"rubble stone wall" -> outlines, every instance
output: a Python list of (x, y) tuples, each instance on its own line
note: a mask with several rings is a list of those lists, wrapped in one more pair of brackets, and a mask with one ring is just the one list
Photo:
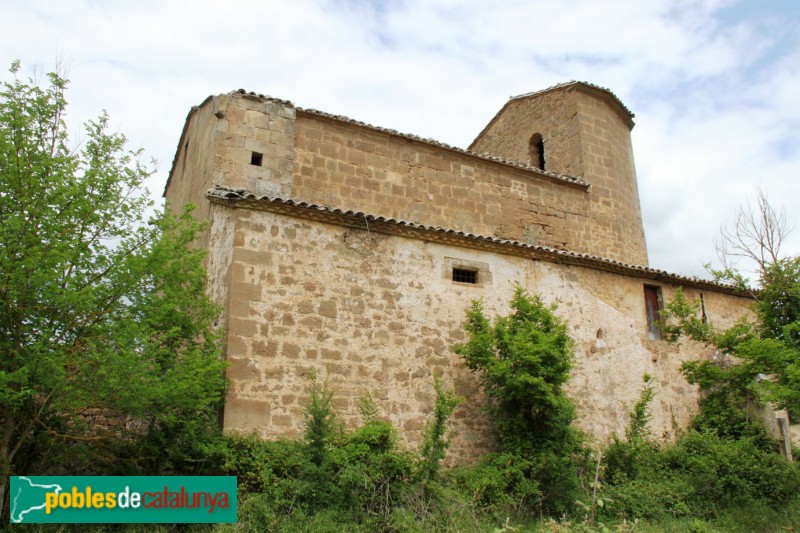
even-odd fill
[[(467, 399), (455, 412), (451, 424), (453, 443), (448, 456), (450, 462), (469, 462), (492, 447), (491, 430), (481, 410), (484, 401), (477, 378), (451, 349), (454, 344), (465, 341), (464, 314), (471, 301), (483, 297), (488, 314), (506, 314), (515, 282), (557, 306), (575, 341), (575, 364), (568, 390), (578, 406), (578, 424), (602, 443), (614, 432), (621, 434), (628, 422), (627, 413), (640, 394), (645, 372), (655, 378), (652, 428), (658, 437), (669, 438), (686, 425), (696, 406), (696, 391), (680, 374), (681, 361), (703, 355), (705, 349), (688, 341), (678, 346), (648, 339), (643, 285), (658, 284), (666, 300), (672, 297), (675, 287), (631, 276), (472, 249), (302, 219), (265, 211), (228, 208), (234, 215), (232, 263), (228, 282), (230, 299), (227, 347), (231, 385), (224, 418), (226, 430), (258, 433), (267, 438), (302, 435), (302, 409), (308, 400), (312, 372), (328, 377), (335, 390), (334, 408), (351, 427), (358, 423), (357, 399), (369, 391), (387, 419), (398, 427), (409, 447), (419, 445), (421, 431), (434, 409), (433, 374), (443, 377), (444, 385)], [(717, 326), (729, 325), (746, 310), (748, 300), (724, 294), (704, 292), (706, 314)], [(481, 269), (481, 284), (452, 282), (451, 268), (460, 265)], [(699, 290), (686, 289), (688, 297), (699, 298)]]

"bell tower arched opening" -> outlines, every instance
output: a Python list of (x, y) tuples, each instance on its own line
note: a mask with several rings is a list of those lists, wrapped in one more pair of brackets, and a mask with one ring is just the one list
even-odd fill
[(534, 133), (529, 142), (529, 147), (530, 165), (541, 170), (545, 170), (545, 161), (543, 137), (538, 133)]

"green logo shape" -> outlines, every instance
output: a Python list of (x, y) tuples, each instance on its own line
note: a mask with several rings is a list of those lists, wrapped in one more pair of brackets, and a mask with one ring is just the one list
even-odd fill
[(235, 476), (16, 476), (10, 478), (10, 523), (235, 523), (237, 518), (237, 481)]

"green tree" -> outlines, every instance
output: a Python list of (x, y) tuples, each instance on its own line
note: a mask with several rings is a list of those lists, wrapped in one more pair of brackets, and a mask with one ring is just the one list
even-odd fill
[(754, 320), (742, 319), (731, 328), (721, 329), (700, 320), (700, 302), (688, 300), (680, 290), (667, 306), (665, 316), (671, 323), (666, 326), (667, 338), (674, 341), (683, 336), (713, 347), (719, 352), (714, 360), (695, 360), (684, 363), (683, 370), (689, 382), (699, 386), (704, 395), (701, 401), (702, 413), (697, 422), (705, 429), (710, 429), (726, 437), (736, 438), (752, 433), (753, 429), (747, 410), (749, 406), (769, 402), (778, 408), (788, 408), (794, 413), (800, 412), (800, 296), (800, 258), (788, 258), (765, 264), (759, 279), (761, 287), (753, 306)]
[[(790, 230), (785, 211), (772, 205), (764, 192), (759, 189), (755, 208), (749, 203), (738, 210), (732, 227), (723, 228), (717, 248), (723, 269), (710, 271), (718, 279), (750, 292), (754, 298), (752, 318), (741, 320), (731, 328), (719, 329), (701, 319), (699, 302), (690, 301), (680, 291), (668, 306), (665, 316), (671, 322), (665, 326), (668, 340), (677, 341), (682, 335), (716, 348), (719, 356), (712, 360), (691, 361), (684, 364), (683, 370), (689, 381), (698, 384), (704, 394), (697, 424), (727, 437), (739, 437), (752, 433), (753, 428), (747, 409), (749, 405), (770, 402), (777, 407), (800, 413), (800, 257), (783, 257), (780, 249)], [(746, 277), (733, 266), (736, 259), (745, 259), (757, 267), (757, 291), (749, 290)]]
[(455, 351), (463, 356), (468, 367), (479, 374), (489, 404), (488, 408), (499, 444), (499, 453), (486, 456), (479, 467), (481, 481), (472, 489), (492, 500), (491, 492), (515, 499), (520, 510), (530, 511), (532, 506), (538, 507), (539, 512), (566, 513), (574, 504), (579, 490), (578, 475), (587, 456), (583, 447), (581, 434), (573, 427), (575, 407), (562, 388), (568, 379), (573, 359), (573, 341), (569, 336), (565, 322), (554, 314), (554, 308), (544, 305), (540, 298), (529, 295), (521, 286), (516, 286), (511, 302), (511, 313), (490, 323), (480, 301), (473, 302), (467, 313), (466, 327), (469, 341), (455, 347)]
[[(65, 122), (67, 79), (49, 73), (46, 86), (18, 79), (19, 62), (10, 68), (14, 80), (3, 82), (0, 91), (0, 502), (5, 502), (8, 477), (36, 467), (45, 443), (88, 438), (79, 416), (87, 407), (102, 407), (139, 420), (145, 427), (143, 437), (173, 448), (190, 445), (193, 437), (213, 425), (225, 390), (218, 339), (212, 325), (219, 311), (205, 296), (202, 252), (187, 247), (202, 227), (186, 213), (177, 218), (160, 209), (146, 224), (144, 218), (152, 203), (142, 182), (153, 172), (141, 160), (141, 151), (127, 151), (125, 136), (107, 132), (108, 118), (105, 114), (85, 125), (85, 137), (78, 148), (70, 147)], [(162, 449), (154, 455), (176, 457)]]
[(532, 449), (560, 449), (572, 430), (571, 425), (574, 418), (574, 406), (563, 390), (563, 386), (568, 380), (573, 358), (573, 342), (568, 334), (566, 324), (536, 296), (529, 296), (522, 287), (517, 286), (511, 301), (512, 314), (496, 319), (493, 325), (485, 315), (481, 301), (474, 301), (467, 313), (468, 343), (454, 347), (455, 351), (463, 356), (468, 367), (480, 374), (484, 390), (491, 402), (491, 410), (498, 437), (504, 451), (523, 452)]

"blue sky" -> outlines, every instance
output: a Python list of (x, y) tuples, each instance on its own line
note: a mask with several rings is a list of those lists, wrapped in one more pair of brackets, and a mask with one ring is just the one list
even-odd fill
[[(70, 122), (74, 125), (108, 109), (114, 126), (160, 163), (150, 186), (155, 196), (160, 196), (187, 111), (209, 95), (244, 88), (336, 114), (466, 147), (509, 97), (577, 78), (610, 88), (636, 115), (633, 141), (651, 266), (679, 273), (703, 275), (703, 264), (715, 259), (713, 237), (760, 185), (787, 209), (790, 220), (796, 223), (800, 188), (800, 4), (794, 0), (529, 0), (493, 2), (441, 0), (369, 1), (121, 1), (37, 0), (4, 2), (4, 30), (0, 36), (0, 56), (7, 65), (20, 58), (27, 72), (52, 70), (58, 56), (70, 71)], [(800, 254), (800, 227), (785, 247), (786, 254)]]

